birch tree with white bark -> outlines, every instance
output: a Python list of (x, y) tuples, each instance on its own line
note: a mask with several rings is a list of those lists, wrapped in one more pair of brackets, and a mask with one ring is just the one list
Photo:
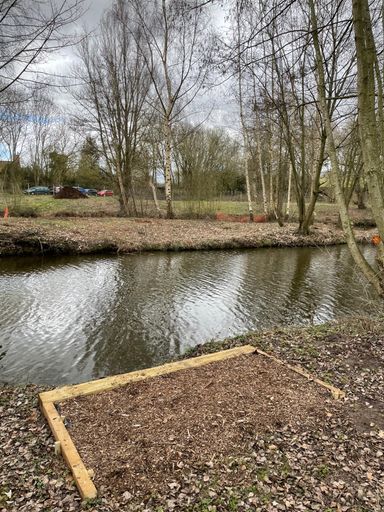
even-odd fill
[(187, 117), (188, 108), (204, 86), (210, 61), (210, 52), (209, 35), (205, 11), (199, 4), (197, 0), (188, 1), (182, 0), (175, 2), (168, 0), (135, 0), (137, 21), (140, 31), (143, 35), (139, 43), (142, 55), (145, 61), (152, 84), (152, 96), (149, 104), (157, 113), (161, 120), (163, 133), (165, 194), (167, 218), (174, 218), (174, 213), (172, 197), (174, 128), (177, 122)]

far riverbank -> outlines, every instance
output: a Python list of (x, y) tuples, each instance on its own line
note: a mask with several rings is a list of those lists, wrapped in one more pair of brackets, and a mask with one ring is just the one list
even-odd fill
[[(102, 218), (59, 218), (55, 219), (41, 218), (34, 219), (12, 218), (0, 220), (0, 256), (51, 254), (84, 254), (101, 253), (118, 254), (155, 251), (208, 250), (273, 247), (312, 247), (345, 244), (344, 232), (333, 224), (316, 223), (312, 228), (311, 235), (305, 236), (296, 234), (297, 224), (289, 223), (281, 228), (275, 223), (245, 224), (207, 220), (171, 220), (147, 218), (133, 219), (104, 217)], [(359, 243), (369, 243), (376, 229), (358, 229), (354, 230)]]

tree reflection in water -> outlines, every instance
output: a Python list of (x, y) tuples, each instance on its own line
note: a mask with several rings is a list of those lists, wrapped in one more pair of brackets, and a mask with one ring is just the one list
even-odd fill
[[(206, 341), (280, 325), (320, 323), (343, 315), (365, 313), (376, 299), (370, 289), (354, 270), (353, 263), (345, 246), (328, 248), (264, 249), (255, 250), (169, 253), (152, 253), (114, 257), (77, 257), (4, 259), (0, 261), (0, 287), (3, 301), (0, 311), (0, 344), (5, 355), (0, 362), (0, 379), (9, 382), (34, 382), (56, 384), (82, 381), (150, 366), (163, 362), (183, 352), (186, 348)], [(374, 261), (374, 248), (364, 246), (365, 255)]]

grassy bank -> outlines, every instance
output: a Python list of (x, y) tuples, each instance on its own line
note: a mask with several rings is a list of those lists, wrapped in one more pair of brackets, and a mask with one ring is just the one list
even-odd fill
[[(23, 195), (11, 196), (2, 195), (0, 199), (0, 213), (7, 205), (12, 216), (52, 217), (71, 216), (86, 217), (117, 216), (119, 212), (119, 203), (116, 197), (91, 197), (84, 199), (56, 199), (52, 196), (29, 196)], [(229, 214), (238, 214), (243, 215), (247, 213), (247, 201), (218, 200), (208, 201), (192, 201), (174, 200), (174, 207), (175, 215), (179, 217), (185, 217), (189, 215), (193, 217), (208, 217), (213, 216), (217, 210)], [(149, 199), (138, 200), (137, 206), (138, 212), (141, 216), (158, 216), (153, 201)], [(160, 200), (159, 204), (164, 217), (166, 213), (166, 202)], [(331, 211), (335, 208), (331, 204), (327, 211)], [(256, 209), (258, 214), (263, 212)]]
[[(297, 226), (289, 223), (280, 229), (276, 223), (244, 224), (211, 221), (193, 220), (135, 219), (115, 218), (79, 218), (49, 219), (43, 218), (33, 219), (11, 218), (0, 220), (0, 255), (51, 254), (81, 254), (106, 252), (111, 253), (128, 253), (142, 251), (153, 251), (246, 248), (270, 247), (323, 246), (346, 243), (342, 231), (333, 225), (323, 224), (315, 225), (310, 236), (300, 236), (295, 233)], [(357, 229), (355, 234), (360, 242), (369, 242), (373, 232)]]
[(32, 386), (16, 388), (0, 387), (0, 440), (2, 447), (2, 463), (0, 469), (0, 510), (26, 512), (33, 510), (52, 511), (75, 511), (84, 509), (96, 512), (130, 511), (164, 512), (169, 510), (186, 511), (263, 511), (378, 512), (384, 510), (384, 469), (382, 463), (384, 448), (384, 358), (383, 319), (358, 318), (306, 328), (278, 329), (270, 332), (256, 333), (198, 347), (189, 352), (189, 356), (249, 343), (268, 351), (287, 361), (304, 366), (320, 377), (342, 388), (347, 394), (347, 400), (341, 404), (342, 413), (331, 407), (327, 421), (313, 429), (301, 429), (296, 425), (275, 425), (263, 433), (254, 432), (250, 426), (244, 425), (244, 436), (248, 443), (244, 451), (219, 464), (216, 459), (198, 467), (178, 470), (177, 477), (166, 483), (167, 492), (162, 494), (134, 495), (127, 489), (116, 494), (102, 488), (97, 501), (81, 504), (77, 492), (62, 460), (54, 456), (53, 439), (38, 409), (37, 398), (38, 387)]
[[(55, 199), (51, 196), (29, 196), (20, 194), (15, 196), (0, 194), (0, 217), (6, 205), (12, 217), (52, 218), (59, 217), (113, 217), (119, 215), (119, 204), (116, 197), (91, 197), (84, 199)], [(232, 200), (218, 198), (210, 201), (185, 200), (174, 200), (173, 204), (176, 217), (181, 218), (213, 218), (216, 212), (222, 212), (226, 214), (247, 215), (248, 205), (246, 201)], [(316, 206), (316, 220), (321, 223), (336, 223), (338, 219), (338, 209), (336, 204), (319, 202)], [(356, 225), (371, 226), (373, 222), (370, 209), (360, 210), (353, 206), (349, 209), (351, 217)], [(144, 199), (137, 202), (138, 215), (142, 217), (158, 217), (152, 199)], [(297, 204), (292, 203), (290, 210), (291, 221), (295, 221), (297, 217)], [(263, 215), (261, 204), (254, 204), (254, 215)], [(166, 213), (166, 206), (165, 201), (159, 201), (160, 207), (164, 217)]]
[[(79, 254), (103, 252), (122, 253), (150, 250), (174, 250), (304, 246), (328, 245), (344, 243), (344, 236), (337, 226), (338, 212), (335, 204), (318, 203), (316, 211), (316, 223), (309, 238), (294, 235), (297, 228), (295, 206), (291, 208), (291, 221), (282, 229), (273, 223), (251, 225), (234, 223), (213, 222), (215, 212), (244, 215), (247, 211), (247, 202), (222, 200), (210, 201), (173, 201), (177, 219), (172, 221), (157, 218), (151, 200), (142, 201), (138, 207), (144, 217), (136, 219), (118, 218), (119, 206), (115, 197), (95, 197), (73, 200), (58, 200), (50, 196), (1, 196), (0, 198), (0, 255), (55, 253), (68, 253)], [(370, 233), (363, 233), (362, 228), (372, 228), (371, 211), (352, 208), (350, 213), (356, 228), (359, 241), (368, 241)], [(2, 212), (5, 205), (9, 205), (10, 217), (3, 220)], [(161, 201), (161, 207), (165, 213), (165, 204)], [(257, 207), (255, 213), (263, 213)], [(197, 218), (192, 220), (187, 217)]]

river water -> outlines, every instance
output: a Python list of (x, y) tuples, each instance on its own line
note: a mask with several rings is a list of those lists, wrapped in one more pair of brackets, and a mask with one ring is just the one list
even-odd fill
[[(316, 324), (350, 314), (371, 313), (379, 305), (372, 291), (356, 270), (346, 246), (327, 248), (303, 248), (167, 253), (148, 253), (115, 257), (76, 257), (12, 258), (0, 259), (0, 381), (19, 384), (30, 382), (54, 385), (77, 382), (151, 366), (166, 361), (199, 343), (275, 326), (295, 324)], [(366, 246), (363, 251), (370, 261), (374, 261), (374, 248)]]

